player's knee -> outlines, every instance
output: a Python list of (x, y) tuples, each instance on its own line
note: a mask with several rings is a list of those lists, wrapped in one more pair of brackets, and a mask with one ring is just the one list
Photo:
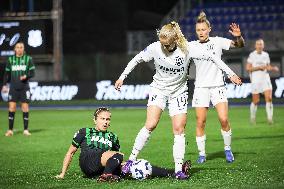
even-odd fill
[(23, 112), (28, 112), (29, 110), (29, 106), (26, 104), (22, 104), (21, 108)]
[(228, 118), (226, 117), (219, 117), (219, 120), (222, 127), (227, 127), (228, 125)]
[(174, 127), (173, 132), (175, 135), (179, 135), (184, 133), (184, 128), (175, 128)]
[(272, 102), (272, 97), (267, 97), (266, 100), (266, 102)]
[(8, 110), (9, 108), (9, 112), (15, 112), (16, 110), (16, 106), (9, 106)]
[(153, 131), (157, 126), (157, 122), (147, 122), (145, 125), (146, 129), (150, 131)]
[(256, 105), (258, 105), (260, 101), (260, 99), (253, 99), (253, 103)]
[(123, 161), (123, 154), (119, 153), (116, 153), (110, 158), (115, 159), (120, 163)]
[(23, 110), (21, 111), (25, 112), (29, 112), (29, 108), (25, 108), (27, 107), (21, 109)]
[(183, 125), (174, 125), (173, 128), (173, 133), (176, 134), (183, 134), (185, 129), (185, 124)]
[(9, 112), (15, 112), (16, 110), (16, 108), (9, 108)]
[(203, 119), (197, 118), (197, 127), (200, 128), (204, 128), (206, 123), (206, 119)]

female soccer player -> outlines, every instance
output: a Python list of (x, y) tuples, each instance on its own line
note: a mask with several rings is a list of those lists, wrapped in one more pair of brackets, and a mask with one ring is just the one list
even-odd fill
[[(182, 165), (185, 152), (185, 136), (184, 132), (187, 119), (186, 115), (187, 113), (188, 95), (187, 88), (187, 76), (189, 61), (192, 58), (209, 60), (211, 64), (215, 63), (227, 73), (231, 76), (235, 75), (223, 61), (212, 56), (210, 57), (195, 50), (193, 46), (190, 46), (181, 31), (179, 26), (176, 22), (172, 22), (169, 24), (164, 25), (158, 33), (159, 41), (155, 42), (151, 44), (133, 58), (129, 63), (115, 84), (115, 88), (119, 90), (128, 74), (134, 69), (136, 65), (142, 62), (148, 62), (154, 59), (154, 63), (156, 72), (153, 77), (153, 81), (150, 86), (149, 98), (147, 106), (147, 116), (145, 126), (141, 129), (136, 138), (128, 163), (130, 165), (132, 161), (136, 159), (138, 155), (148, 140), (152, 131), (156, 128), (162, 113), (168, 102), (169, 114), (171, 118), (174, 137), (173, 154), (175, 165), (175, 170), (177, 179), (184, 179), (187, 177), (182, 170)], [(231, 77), (234, 82), (238, 82), (239, 77)]]
[[(111, 114), (110, 110), (104, 107), (101, 107), (96, 110), (94, 114), (94, 119), (93, 119), (95, 126), (94, 128), (83, 128), (76, 132), (73, 138), (72, 144), (70, 146), (65, 156), (61, 172), (56, 178), (63, 179), (65, 175), (75, 153), (77, 152), (78, 148), (81, 148), (81, 151), (79, 160), (79, 164), (82, 171), (87, 177), (92, 178), (98, 175), (100, 175), (98, 179), (99, 182), (116, 182), (120, 180), (120, 176), (131, 174), (130, 170), (131, 164), (124, 168), (124, 171), (122, 175), (121, 169), (126, 165), (122, 162), (123, 160), (123, 154), (119, 152), (120, 147), (119, 142), (117, 135), (111, 132), (107, 131), (110, 125), (111, 118)], [(172, 177), (174, 172), (174, 171), (156, 166), (152, 166), (152, 172), (151, 176), (156, 177)], [(182, 168), (183, 172), (188, 175), (191, 168), (191, 162), (192, 161), (188, 160), (183, 163)]]
[(63, 179), (72, 160), (72, 158), (78, 149), (81, 148), (81, 151), (79, 160), (79, 164), (82, 171), (86, 176), (91, 178), (97, 175), (101, 175), (97, 180), (102, 182), (107, 181), (112, 182), (121, 180), (119, 176), (120, 172), (120, 167), (123, 160), (123, 154), (119, 152), (120, 147), (119, 142), (117, 135), (111, 132), (107, 131), (110, 125), (111, 117), (111, 112), (106, 108), (102, 107), (97, 109), (94, 113), (94, 119), (93, 119), (95, 126), (94, 128), (82, 128), (74, 135), (72, 143), (69, 148), (65, 156), (63, 163), (62, 170), (60, 174), (55, 177), (59, 179)]
[[(29, 115), (29, 102), (30, 100), (29, 81), (30, 78), (34, 77), (35, 73), (35, 67), (33, 63), (32, 58), (26, 54), (25, 55), (24, 45), (21, 41), (15, 44), (14, 52), (15, 50), (15, 55), (9, 57), (6, 65), (3, 84), (2, 91), (5, 92), (9, 91), (8, 102), (9, 100), (9, 111), (8, 115), (9, 123), (9, 128), (5, 135), (6, 137), (13, 136), (14, 119), (16, 110), (16, 104), (19, 100), (21, 103), (21, 107), (23, 114), (24, 130), (23, 134), (26, 136), (30, 136), (31, 134), (28, 129)], [(7, 83), (10, 83), (10, 87), (8, 87)]]
[(267, 71), (273, 71), (277, 72), (279, 71), (278, 67), (270, 65), (270, 60), (269, 55), (267, 52), (263, 51), (264, 47), (264, 42), (262, 39), (258, 39), (255, 43), (255, 51), (251, 52), (247, 60), (247, 66), (246, 68), (250, 75), (251, 84), (252, 86), (252, 102), (250, 106), (250, 117), (251, 123), (255, 123), (256, 116), (257, 106), (259, 102), (259, 95), (260, 93), (264, 93), (265, 100), (266, 104), (267, 119), (269, 124), (273, 124), (273, 115), (272, 92), (272, 87), (270, 79), (270, 77)]
[[(216, 109), (221, 126), (221, 131), (224, 141), (225, 154), (227, 162), (234, 162), (234, 157), (231, 148), (231, 137), (232, 133), (228, 119), (228, 104), (223, 71), (214, 64), (212, 64), (205, 60), (193, 59), (196, 66), (196, 77), (194, 93), (192, 101), (192, 106), (195, 107), (196, 113), (196, 141), (199, 152), (199, 156), (197, 160), (198, 163), (203, 163), (206, 161), (205, 144), (206, 139), (205, 130), (206, 119), (210, 101)], [(229, 32), (236, 38), (234, 41), (225, 38), (217, 37), (208, 37), (211, 30), (210, 23), (207, 19), (205, 13), (201, 12), (197, 19), (196, 26), (196, 32), (199, 40), (191, 42), (192, 47), (193, 46), (201, 52), (208, 53), (217, 57), (221, 58), (222, 50), (228, 50), (231, 48), (238, 48), (244, 46), (244, 39), (242, 38), (240, 29), (238, 25), (234, 23), (231, 24)], [(236, 84), (240, 85), (241, 81), (239, 80)]]

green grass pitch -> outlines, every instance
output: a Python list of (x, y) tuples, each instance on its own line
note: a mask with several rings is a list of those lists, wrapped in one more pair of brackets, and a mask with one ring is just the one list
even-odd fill
[[(21, 112), (17, 110), (15, 124), (16, 131), (13, 137), (3, 137), (7, 127), (7, 111), (0, 110), (0, 184), (0, 188), (99, 188), (166, 188), (257, 188), (284, 188), (284, 107), (274, 107), (274, 114), (275, 123), (271, 126), (266, 123), (266, 115), (264, 106), (258, 108), (256, 125), (249, 125), (249, 107), (231, 107), (229, 114), (233, 134), (232, 147), (236, 160), (231, 165), (225, 162), (222, 139), (216, 113), (213, 109), (209, 110), (206, 130), (207, 136), (207, 163), (200, 165), (195, 163), (197, 156), (197, 149), (195, 141), (195, 113), (193, 109), (189, 110), (186, 132), (187, 145), (185, 158), (193, 161), (192, 177), (186, 181), (180, 181), (172, 179), (151, 179), (143, 181), (129, 180), (111, 184), (99, 183), (94, 180), (83, 178), (78, 163), (79, 151), (75, 156), (64, 180), (58, 180), (53, 177), (60, 172), (63, 159), (75, 132), (82, 127), (89, 127), (93, 125), (92, 120), (93, 110), (31, 110), (30, 117), (30, 129), (33, 136), (27, 137), (22, 136), (23, 125)], [(168, 115), (165, 111), (158, 126), (147, 145), (140, 154), (139, 158), (147, 159), (153, 164), (173, 169), (172, 147), (173, 139), (171, 123)], [(118, 134), (121, 144), (121, 151), (125, 153), (125, 159), (129, 156), (136, 135), (145, 122), (146, 109), (112, 109), (112, 121), (110, 130)]]

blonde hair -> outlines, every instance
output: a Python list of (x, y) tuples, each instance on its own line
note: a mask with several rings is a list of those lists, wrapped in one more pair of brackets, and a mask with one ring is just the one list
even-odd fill
[(177, 43), (177, 46), (181, 49), (183, 53), (188, 54), (187, 46), (187, 42), (188, 42), (184, 36), (180, 28), (178, 23), (174, 21), (173, 21), (168, 24), (164, 25), (161, 29), (162, 30), (157, 30), (157, 34), (160, 40), (160, 38), (162, 38), (175, 39)]
[(196, 24), (199, 23), (206, 23), (206, 24), (210, 29), (211, 26), (209, 20), (208, 20), (204, 11), (201, 11), (198, 17), (197, 18)]

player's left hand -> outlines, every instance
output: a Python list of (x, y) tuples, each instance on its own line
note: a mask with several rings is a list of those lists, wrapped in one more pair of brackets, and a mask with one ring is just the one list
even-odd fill
[(237, 75), (234, 75), (228, 79), (232, 80), (230, 81), (236, 85), (242, 85), (242, 81), (241, 80)]
[(27, 79), (27, 76), (25, 75), (21, 76), (20, 77), (21, 82), (22, 81)]
[(235, 37), (240, 37), (241, 35), (241, 31), (239, 25), (235, 23), (232, 23), (230, 26), (229, 32)]

